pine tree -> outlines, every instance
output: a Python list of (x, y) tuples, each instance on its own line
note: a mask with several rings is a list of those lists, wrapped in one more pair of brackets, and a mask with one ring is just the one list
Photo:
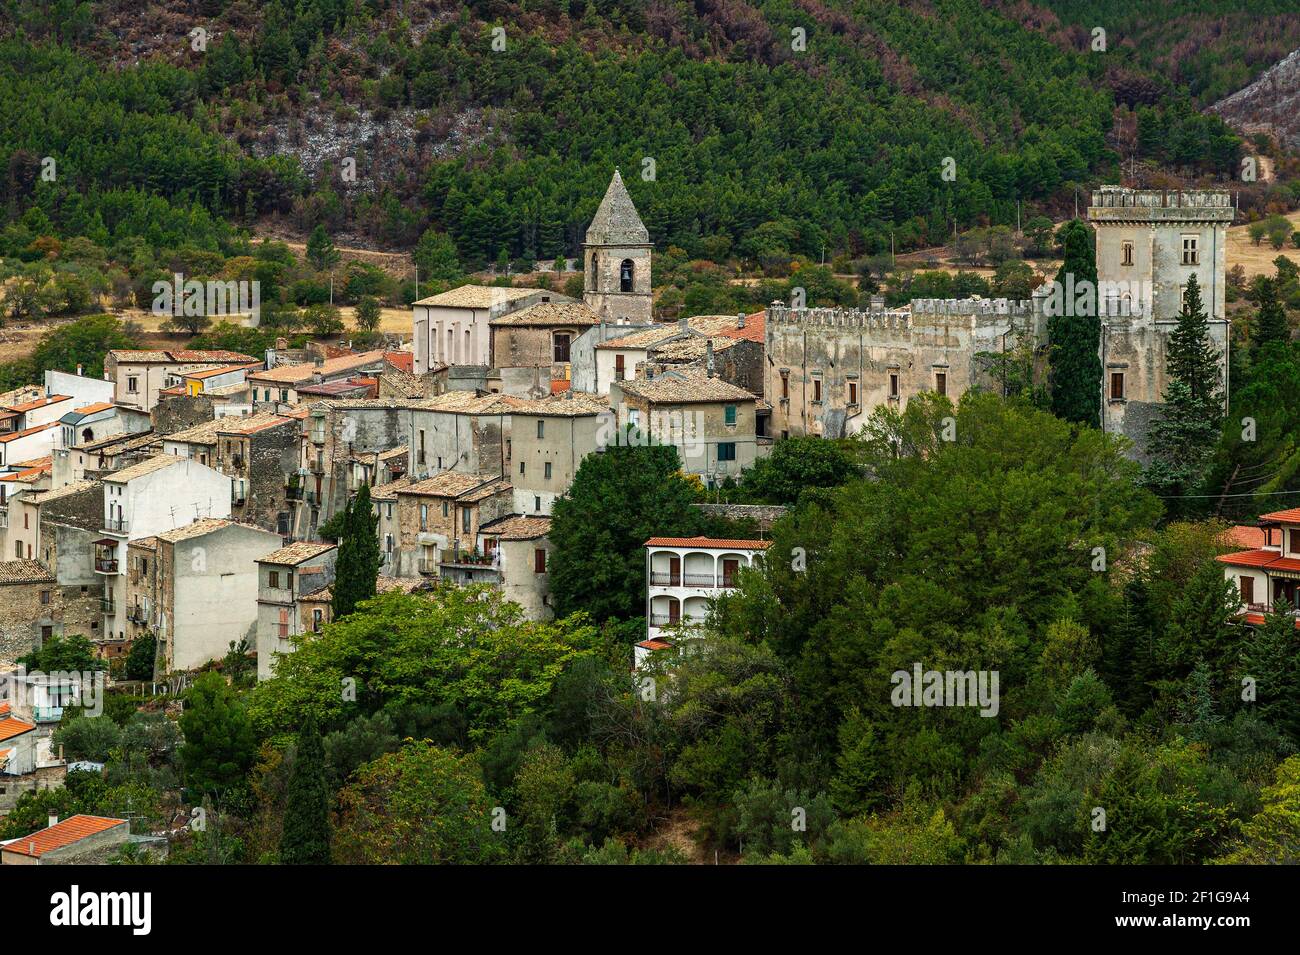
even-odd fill
[(1243, 676), (1254, 678), (1257, 696), (1257, 710), (1262, 720), (1288, 736), (1293, 744), (1300, 743), (1300, 715), (1294, 703), (1300, 691), (1300, 636), (1296, 629), (1296, 619), (1290, 606), (1284, 601), (1279, 601), (1265, 617), (1263, 624), (1255, 628), (1243, 645), (1241, 659)]
[(330, 830), (329, 815), (330, 793), (326, 777), (323, 742), (314, 720), (309, 714), (299, 732), (292, 771), (288, 785), (280, 848), (280, 863), (289, 865), (330, 864)]
[(1064, 260), (1056, 278), (1058, 294), (1066, 299), (1048, 321), (1048, 333), (1051, 344), (1050, 371), (1051, 406), (1053, 413), (1062, 419), (1098, 427), (1099, 419), (1102, 372), (1100, 356), (1100, 325), (1095, 254), (1091, 230), (1081, 221), (1075, 220), (1062, 227)]
[(1258, 304), (1258, 308), (1252, 330), (1252, 345), (1257, 348), (1272, 342), (1286, 342), (1290, 340), (1291, 332), (1284, 306), (1278, 296), (1278, 288), (1276, 280), (1262, 275), (1255, 283), (1255, 291)]
[(319, 271), (325, 271), (335, 266), (340, 259), (340, 255), (323, 225), (318, 225), (309, 236), (306, 248), (306, 256), (310, 264)]
[[(1149, 486), (1173, 496), (1187, 493), (1199, 486), (1203, 478), (1205, 464), (1219, 436), (1223, 415), (1219, 350), (1210, 342), (1208, 320), (1202, 304), (1199, 286), (1194, 275), (1189, 278), (1176, 330), (1171, 334), (1166, 352), (1167, 383), (1161, 416), (1153, 423), (1149, 435), (1150, 464), (1144, 479)], [(1190, 505), (1177, 501), (1169, 503), (1171, 513), (1188, 512)]]

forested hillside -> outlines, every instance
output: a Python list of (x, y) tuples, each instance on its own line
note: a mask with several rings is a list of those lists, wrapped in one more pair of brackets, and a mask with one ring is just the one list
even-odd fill
[[(1118, 160), (1148, 162), (1172, 175), (1226, 179), (1235, 172), (1242, 144), (1220, 120), (1197, 112), (1202, 99), (1249, 82), (1240, 64), (1263, 60), (1293, 40), (1282, 26), (1253, 42), (1282, 5), (1266, 0), (1238, 3), (1229, 23), (1255, 9), (1248, 35), (1201, 35), (1220, 4), (1160, 5), (1137, 29), (1117, 4), (1010, 4), (955, 0), (868, 4), (837, 0), (581, 0), (489, 0), (404, 4), (382, 0), (156, 3), (8, 0), (0, 46), (0, 153), (8, 219), (39, 209), (2, 243), (9, 254), (45, 230), (92, 237), (105, 246), (136, 235), (157, 248), (184, 238), (204, 248), (218, 248), (227, 227), (282, 216), (304, 233), (319, 225), (392, 247), (410, 247), (430, 226), (448, 231), (466, 265), (573, 251), (615, 164), (627, 171), (632, 193), (656, 243), (714, 259), (732, 253), (754, 259), (773, 246), (804, 254), (867, 253), (932, 245), (959, 228), (1016, 222), (1016, 204), (1048, 214), (1071, 206), (1076, 186), (1116, 177)], [(1109, 52), (1091, 52), (1067, 23), (1086, 22), (1095, 10), (1104, 23), (1114, 13)], [(1187, 44), (1193, 55), (1185, 77), (1167, 67)], [(1134, 39), (1167, 23), (1158, 48)], [(56, 181), (41, 178), (43, 157), (56, 160)], [(341, 174), (348, 157), (356, 159), (355, 182)], [(956, 180), (941, 174), (950, 156)]]

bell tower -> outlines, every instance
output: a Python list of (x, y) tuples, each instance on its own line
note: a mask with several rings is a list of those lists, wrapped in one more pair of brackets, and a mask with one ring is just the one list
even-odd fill
[(652, 322), (651, 259), (652, 244), (617, 168), (587, 232), (584, 244), (584, 302), (602, 319), (611, 323), (622, 322), (648, 324)]

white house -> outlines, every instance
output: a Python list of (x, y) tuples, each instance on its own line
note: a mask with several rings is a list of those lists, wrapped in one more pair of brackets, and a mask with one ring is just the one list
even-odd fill
[(186, 525), (202, 517), (226, 518), (230, 516), (232, 499), (231, 478), (195, 460), (173, 455), (158, 455), (104, 476), (104, 537), (96, 542), (95, 571), (104, 577), (104, 640), (114, 633), (125, 640), (127, 542), (157, 535)]
[(413, 307), (414, 374), (421, 375), (441, 365), (489, 365), (491, 344), (490, 320), (541, 302), (572, 302), (571, 298), (548, 290), (474, 285), (465, 285), (416, 301)]
[(1234, 583), (1238, 592), (1242, 614), (1248, 623), (1263, 623), (1263, 614), (1282, 601), (1300, 619), (1300, 507), (1261, 515), (1258, 528), (1236, 527), (1232, 536), (1236, 542), (1252, 544), (1248, 549), (1222, 555), (1216, 559), (1225, 565), (1225, 579)]
[(674, 635), (687, 636), (689, 630), (705, 621), (711, 601), (724, 591), (736, 587), (738, 572), (759, 562), (771, 541), (711, 538), (699, 536), (691, 538), (654, 537), (646, 541), (647, 598), (646, 603), (647, 640), (637, 645), (634, 665), (639, 665), (649, 652), (672, 645), (670, 638)]

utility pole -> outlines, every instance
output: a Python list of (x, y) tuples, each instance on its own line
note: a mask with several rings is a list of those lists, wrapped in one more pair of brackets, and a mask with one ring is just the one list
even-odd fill
[(330, 275), (330, 305), (333, 306), (333, 270), (331, 270)]
[(419, 297), (418, 290), (418, 265), (414, 265), (415, 275), (415, 298), (418, 302)]

